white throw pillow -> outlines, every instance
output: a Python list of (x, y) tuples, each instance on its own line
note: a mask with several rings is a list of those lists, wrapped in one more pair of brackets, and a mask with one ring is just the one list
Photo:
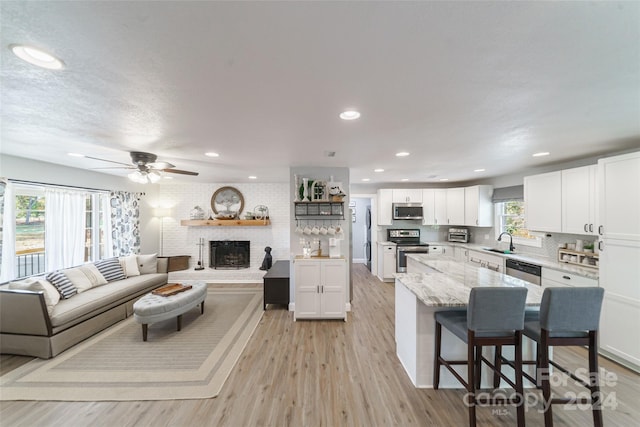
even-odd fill
[(137, 255), (133, 254), (128, 256), (122, 257), (119, 258), (119, 262), (126, 277), (139, 276), (140, 272), (138, 268)]
[(26, 290), (36, 292), (43, 292), (48, 313), (51, 314), (53, 307), (60, 301), (60, 294), (54, 286), (43, 277), (36, 277), (34, 278), (29, 278), (18, 281), (11, 282), (9, 285), (9, 289), (22, 290)]
[(157, 254), (156, 253), (148, 255), (137, 255), (137, 260), (140, 274), (150, 274), (157, 273)]
[(77, 288), (77, 292), (80, 293), (97, 286), (103, 285), (109, 283), (99, 271), (95, 265), (90, 263), (82, 266), (66, 269), (62, 271), (73, 284)]

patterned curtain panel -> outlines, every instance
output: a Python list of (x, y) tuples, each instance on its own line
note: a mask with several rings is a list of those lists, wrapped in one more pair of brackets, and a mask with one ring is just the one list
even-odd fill
[(114, 191), (110, 193), (110, 205), (112, 229), (112, 238), (113, 252), (114, 256), (123, 256), (131, 254), (138, 254), (140, 249), (139, 203), (141, 194), (121, 191)]

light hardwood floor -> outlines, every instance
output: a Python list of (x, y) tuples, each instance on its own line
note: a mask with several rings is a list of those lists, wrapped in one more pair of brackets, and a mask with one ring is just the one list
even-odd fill
[[(278, 307), (269, 306), (248, 345), (217, 398), (201, 400), (114, 402), (0, 402), (0, 426), (9, 426), (341, 426), (461, 426), (467, 424), (467, 412), (462, 402), (464, 392), (460, 390), (435, 390), (414, 388), (395, 355), (394, 328), (394, 284), (382, 283), (370, 274), (363, 265), (354, 265), (354, 297), (348, 321), (292, 321), (292, 314)], [(602, 389), (607, 394), (615, 393), (616, 408), (604, 410), (605, 426), (631, 426), (640, 424), (640, 376), (602, 358), (600, 366), (617, 378)], [(510, 408), (478, 408), (478, 426), (515, 426), (515, 411)], [(590, 410), (571, 410), (554, 406), (556, 426), (592, 426)], [(586, 366), (586, 353), (582, 350), (555, 349), (555, 358), (574, 368)], [(6, 372), (31, 359), (12, 356), (1, 356), (1, 370)], [(543, 426), (543, 418), (538, 406), (527, 409), (526, 418), (527, 426)], [(539, 396), (539, 392), (530, 389), (531, 397)]]

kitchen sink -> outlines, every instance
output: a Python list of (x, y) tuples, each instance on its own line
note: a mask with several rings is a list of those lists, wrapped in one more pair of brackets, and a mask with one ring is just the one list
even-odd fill
[(483, 250), (497, 253), (504, 254), (513, 254), (516, 252), (511, 251), (498, 249), (494, 248), (483, 248)]

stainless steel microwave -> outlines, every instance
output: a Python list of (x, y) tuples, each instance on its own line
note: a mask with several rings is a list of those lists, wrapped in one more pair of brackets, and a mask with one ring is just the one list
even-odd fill
[(423, 218), (423, 208), (421, 204), (413, 203), (393, 203), (393, 219), (402, 220), (417, 220)]

